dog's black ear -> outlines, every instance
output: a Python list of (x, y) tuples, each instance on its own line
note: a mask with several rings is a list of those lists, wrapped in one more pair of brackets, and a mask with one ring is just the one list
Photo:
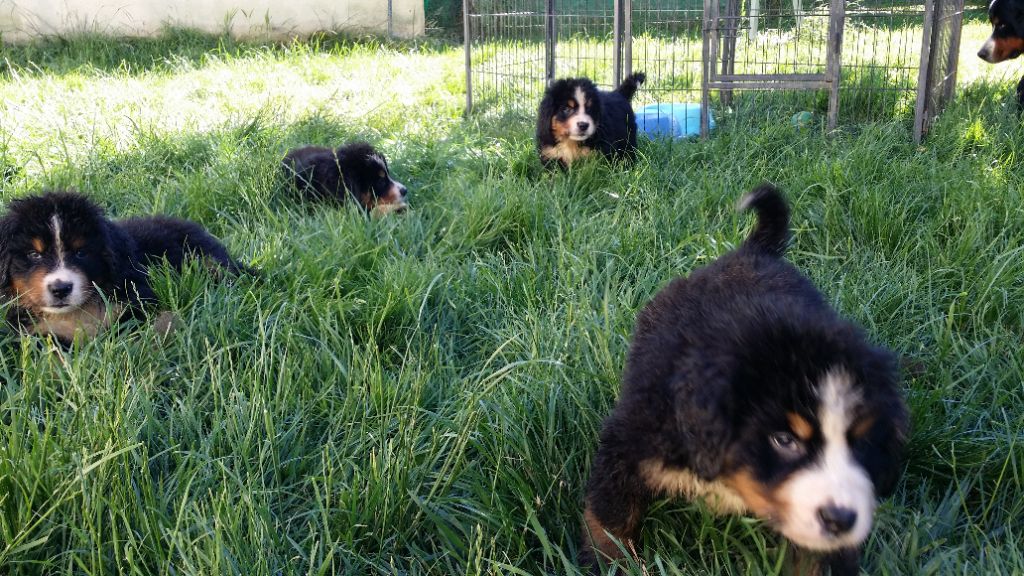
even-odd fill
[(690, 469), (703, 479), (714, 479), (721, 472), (727, 452), (734, 437), (733, 420), (734, 405), (732, 377), (725, 364), (701, 359), (695, 359), (678, 369), (674, 377), (675, 417), (682, 447), (686, 453)]
[(13, 239), (14, 231), (16, 224), (13, 215), (8, 215), (0, 220), (0, 299), (2, 299), (2, 294), (6, 293), (10, 283), (10, 269), (12, 257), (12, 250), (11, 246)]
[(895, 401), (882, 410), (887, 412), (887, 422), (879, 440), (879, 447), (884, 455), (874, 480), (877, 496), (884, 498), (892, 495), (895, 490), (904, 470), (904, 453), (910, 427), (908, 411), (902, 401)]
[(1010, 17), (1002, 20), (1003, 23), (1009, 24), (1018, 38), (1024, 37), (1024, 4), (1017, 2), (1010, 2), (1011, 10)]
[(539, 146), (550, 146), (555, 144), (555, 140), (552, 134), (551, 124), (551, 120), (557, 112), (557, 104), (556, 100), (557, 94), (564, 93), (568, 84), (565, 78), (554, 82), (548, 86), (539, 106), (537, 117), (536, 134), (536, 139)]
[(103, 253), (103, 258), (111, 277), (116, 297), (123, 299), (133, 305), (156, 298), (149, 285), (147, 279), (147, 273), (144, 263), (139, 261), (134, 240), (112, 221), (102, 217), (102, 223), (105, 246)]
[(102, 256), (110, 274), (115, 280), (115, 285), (120, 285), (124, 278), (128, 264), (127, 240), (127, 236), (118, 226), (103, 218), (102, 223), (104, 246)]
[[(908, 409), (900, 392), (899, 377), (901, 371), (913, 377), (923, 372), (924, 367), (903, 362), (889, 350), (871, 346), (869, 352), (864, 353), (859, 379), (872, 384), (870, 413), (874, 416), (874, 423), (865, 438), (873, 448), (864, 455), (864, 462), (872, 478), (877, 496), (885, 498), (893, 493), (902, 475), (904, 467), (904, 452), (910, 432), (910, 425)], [(900, 369), (901, 363), (905, 369)]]
[(874, 483), (879, 496), (888, 497), (894, 492), (904, 469), (905, 450), (909, 436), (911, 424), (907, 406), (899, 391), (896, 361), (894, 356), (890, 361), (891, 368), (891, 393), (886, 398), (879, 408), (881, 427), (874, 440), (883, 455)]

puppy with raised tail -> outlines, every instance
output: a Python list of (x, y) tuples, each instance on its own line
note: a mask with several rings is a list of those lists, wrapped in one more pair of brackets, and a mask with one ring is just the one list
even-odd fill
[(754, 514), (796, 545), (798, 566), (810, 566), (813, 574), (830, 568), (832, 576), (857, 575), (863, 543), (871, 530), (877, 500), (891, 493), (902, 471), (901, 451), (907, 436), (908, 414), (900, 392), (896, 357), (887, 349), (872, 344), (857, 326), (837, 314), (810, 281), (782, 257), (789, 241), (789, 209), (778, 189), (764, 184), (744, 197), (740, 206), (757, 212), (758, 224), (740, 247), (710, 264), (670, 283), (639, 314), (624, 374), (620, 399), (605, 421), (586, 492), (581, 563), (590, 566), (621, 556), (620, 545), (631, 547), (649, 505), (657, 497), (701, 499), (716, 512)]
[(631, 101), (639, 87), (645, 80), (644, 73), (636, 73), (627, 77), (614, 91), (602, 91), (588, 78), (571, 78), (557, 80), (548, 87), (539, 107), (536, 132), (536, 142), (541, 159), (546, 164), (557, 163), (566, 168), (579, 159), (590, 156), (595, 151), (611, 159), (633, 160), (637, 146), (637, 130), (635, 113), (632, 108)]

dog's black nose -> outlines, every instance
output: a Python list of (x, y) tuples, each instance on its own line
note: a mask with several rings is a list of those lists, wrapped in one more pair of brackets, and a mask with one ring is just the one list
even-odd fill
[(853, 509), (832, 505), (827, 505), (818, 509), (818, 516), (823, 526), (828, 533), (835, 536), (841, 535), (847, 532), (856, 524), (857, 514)]
[(73, 283), (60, 280), (55, 280), (48, 285), (48, 290), (52, 296), (58, 299), (63, 299), (70, 295), (74, 287)]
[(403, 185), (399, 185), (399, 189), (400, 195), (404, 198), (407, 196), (408, 192), (407, 188)]
[(977, 53), (978, 57), (982, 59), (987, 61), (990, 55), (990, 53), (987, 47), (988, 46), (985, 46)]
[(584, 131), (588, 129), (591, 123), (583, 121), (579, 121), (581, 122), (577, 122), (577, 127), (578, 125), (579, 130)]

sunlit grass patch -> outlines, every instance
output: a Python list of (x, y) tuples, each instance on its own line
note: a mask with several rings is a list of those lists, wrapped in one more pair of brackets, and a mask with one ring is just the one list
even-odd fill
[[(159, 212), (198, 220), (261, 272), (259, 279), (216, 280), (199, 267), (154, 273), (154, 287), (183, 327), (162, 340), (142, 322), (65, 353), (39, 339), (0, 335), (0, 573), (377, 574), (572, 574), (584, 487), (601, 420), (613, 404), (636, 313), (661, 286), (735, 247), (752, 223), (732, 210), (738, 195), (764, 179), (779, 183), (794, 205), (792, 260), (818, 284), (834, 306), (906, 358), (905, 388), (914, 419), (906, 475), (895, 497), (883, 504), (864, 555), (867, 574), (1023, 572), (1024, 359), (1019, 342), (1024, 316), (1022, 126), (1011, 105), (1016, 63), (989, 67), (972, 55), (988, 24), (971, 21), (965, 30), (959, 98), (920, 147), (912, 144), (909, 125), (897, 117), (846, 123), (831, 137), (762, 115), (739, 117), (707, 141), (642, 142), (640, 163), (630, 169), (589, 161), (567, 172), (542, 170), (534, 150), (532, 119), (504, 110), (463, 118), (462, 47), (433, 41), (399, 44), (320, 37), (284, 44), (243, 43), (176, 30), (157, 40), (83, 39), (10, 48), (0, 76), (0, 199), (7, 200), (51, 186), (79, 188), (117, 217)], [(629, 574), (780, 574), (786, 544), (757, 520), (714, 517), (699, 505), (662, 501), (653, 509)], [(284, 185), (278, 163), (286, 148), (304, 144), (328, 145), (365, 138), (387, 153), (396, 176), (410, 188), (411, 211), (399, 217), (371, 220), (354, 207), (306, 206)]]

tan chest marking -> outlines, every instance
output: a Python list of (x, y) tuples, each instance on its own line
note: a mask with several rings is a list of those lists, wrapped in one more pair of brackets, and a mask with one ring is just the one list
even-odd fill
[(589, 156), (593, 151), (593, 149), (581, 145), (577, 142), (569, 139), (566, 139), (559, 142), (554, 146), (549, 146), (541, 148), (541, 155), (548, 160), (560, 160), (568, 165), (577, 160)]
[(689, 500), (702, 499), (715, 513), (743, 513), (748, 509), (739, 494), (721, 482), (703, 480), (688, 470), (667, 466), (660, 460), (650, 459), (642, 462), (640, 467), (641, 473), (649, 488), (672, 496), (681, 497)]
[(79, 337), (93, 338), (102, 330), (107, 328), (120, 316), (123, 309), (123, 305), (114, 305), (108, 308), (101, 302), (96, 302), (62, 314), (44, 314), (35, 320), (31, 330), (33, 334), (42, 335), (51, 334), (65, 341), (72, 341)]

